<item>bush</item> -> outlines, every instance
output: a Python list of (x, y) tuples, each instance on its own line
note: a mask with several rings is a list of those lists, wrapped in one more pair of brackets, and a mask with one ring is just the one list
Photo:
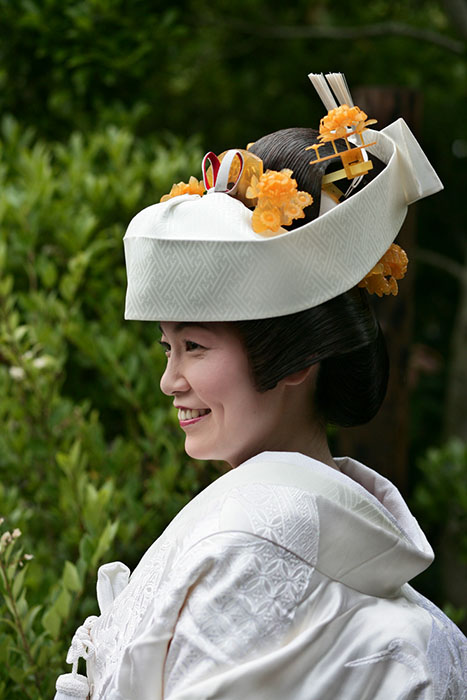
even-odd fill
[(430, 448), (419, 462), (420, 478), (414, 493), (413, 504), (415, 512), (420, 518), (430, 541), (437, 553), (437, 557), (432, 567), (423, 576), (425, 589), (428, 595), (435, 598), (449, 616), (466, 631), (467, 609), (465, 594), (467, 582), (467, 444), (459, 438), (452, 438), (439, 448)]
[(86, 616), (97, 612), (94, 591), (96, 570), (113, 545), (111, 559), (120, 558), (132, 567), (168, 522), (202, 484), (199, 466), (184, 455), (175, 414), (157, 386), (164, 361), (155, 324), (123, 323), (125, 281), (122, 238), (126, 224), (137, 210), (157, 200), (175, 181), (199, 170), (200, 154), (197, 142), (137, 140), (125, 129), (112, 127), (85, 136), (75, 132), (66, 144), (45, 144), (23, 130), (13, 118), (5, 118), (1, 125), (0, 162), (0, 513), (5, 519), (0, 549), (0, 698), (52, 698), (55, 676), (69, 670), (64, 661), (74, 629)]

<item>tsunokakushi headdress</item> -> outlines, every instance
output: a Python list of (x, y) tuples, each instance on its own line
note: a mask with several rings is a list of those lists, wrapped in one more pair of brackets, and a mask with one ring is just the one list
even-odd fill
[[(309, 75), (328, 112), (321, 121), (319, 142), (309, 145), (310, 168), (321, 168), (322, 176), (319, 209), (316, 218), (288, 231), (286, 227), (305, 216), (305, 210), (313, 204), (311, 193), (299, 191), (291, 170), (264, 170), (262, 160), (246, 149), (232, 149), (218, 156), (208, 152), (202, 163), (203, 179), (175, 184), (169, 194), (137, 214), (129, 224), (124, 240), (128, 280), (125, 315), (127, 319), (169, 321), (230, 321), (277, 317), (313, 307), (359, 285), (380, 295), (397, 292), (397, 282), (405, 273), (408, 257), (393, 242), (405, 219), (408, 205), (443, 188), (441, 182), (403, 119), (396, 121), (379, 132), (368, 128), (376, 122), (353, 104), (343, 74)], [(381, 164), (380, 172), (363, 187), (362, 178), (372, 170), (374, 161)]]

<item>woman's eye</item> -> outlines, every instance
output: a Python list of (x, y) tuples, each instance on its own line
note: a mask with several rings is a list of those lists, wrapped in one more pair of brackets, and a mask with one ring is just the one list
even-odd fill
[(193, 351), (203, 349), (203, 346), (193, 341), (186, 340), (188, 341), (185, 341), (186, 350), (189, 351)]
[[(190, 352), (197, 351), (206, 349), (202, 345), (190, 340), (184, 340), (185, 351)], [(160, 340), (159, 343), (163, 349), (166, 356), (169, 356), (171, 351), (171, 345), (167, 342), (163, 340)]]

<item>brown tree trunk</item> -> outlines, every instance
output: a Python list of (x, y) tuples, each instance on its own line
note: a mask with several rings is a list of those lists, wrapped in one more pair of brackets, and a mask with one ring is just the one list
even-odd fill
[[(388, 477), (403, 493), (407, 492), (409, 405), (409, 389), (408, 385), (409, 353), (412, 337), (414, 298), (413, 282), (414, 278), (413, 265), (409, 264), (408, 273), (399, 286), (399, 294), (395, 297), (373, 298), (372, 302), (387, 341), (390, 364), (390, 374), (387, 397), (377, 416), (368, 425), (347, 429), (340, 429), (337, 436), (337, 453), (351, 455)], [(354, 91), (354, 100), (370, 117), (378, 120), (377, 128), (381, 129), (399, 117), (403, 117), (416, 136), (420, 129), (422, 102), (420, 93), (408, 89), (385, 87), (365, 88)], [(412, 205), (397, 241), (406, 251), (410, 260), (414, 257), (416, 222), (416, 208)]]

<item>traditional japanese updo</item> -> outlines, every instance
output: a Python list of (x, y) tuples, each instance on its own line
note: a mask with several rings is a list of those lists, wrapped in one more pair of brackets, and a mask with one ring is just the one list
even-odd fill
[[(377, 413), (386, 393), (389, 366), (384, 337), (368, 302), (367, 293), (358, 287), (353, 289), (311, 309), (281, 317), (249, 321), (233, 322), (243, 340), (257, 388), (262, 392), (272, 389), (282, 378), (313, 364), (320, 362), (315, 395), (315, 410), (324, 422), (350, 427), (366, 423)], [(290, 167), (299, 189), (311, 193), (315, 202), (305, 210), (305, 219), (299, 219), (289, 228), (295, 228), (318, 217), (321, 197), (321, 183), (325, 165), (330, 164), (326, 172), (341, 166), (330, 161), (310, 166), (313, 152), (305, 151), (305, 147), (317, 142), (318, 132), (308, 128), (293, 128), (279, 131), (261, 138), (250, 147), (250, 151), (262, 158), (265, 169), (279, 170)], [(384, 166), (373, 158), (375, 167), (363, 179), (358, 188), (364, 187)], [(325, 148), (332, 149), (329, 144), (319, 152), (326, 156)]]

